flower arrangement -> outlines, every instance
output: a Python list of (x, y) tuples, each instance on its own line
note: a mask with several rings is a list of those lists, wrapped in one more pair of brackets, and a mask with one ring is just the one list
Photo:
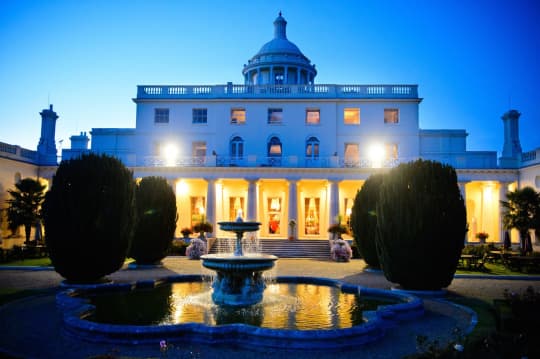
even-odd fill
[(477, 238), (482, 242), (484, 242), (489, 236), (490, 235), (486, 232), (479, 232), (477, 233), (476, 234), (476, 238)]

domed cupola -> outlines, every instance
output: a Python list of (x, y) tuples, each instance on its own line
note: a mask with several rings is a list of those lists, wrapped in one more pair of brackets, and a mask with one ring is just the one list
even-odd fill
[(262, 46), (258, 53), (249, 60), (247, 65), (244, 65), (243, 73), (246, 85), (291, 84), (313, 84), (317, 72), (307, 57), (303, 55), (297, 46), (287, 39), (286, 32), (287, 21), (282, 17), (281, 12), (274, 22), (274, 38)]

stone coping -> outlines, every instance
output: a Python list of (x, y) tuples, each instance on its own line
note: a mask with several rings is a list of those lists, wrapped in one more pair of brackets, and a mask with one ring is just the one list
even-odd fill
[(130, 283), (99, 285), (84, 289), (71, 289), (57, 293), (56, 304), (63, 314), (64, 329), (66, 334), (87, 341), (114, 344), (147, 344), (162, 340), (169, 342), (217, 344), (231, 344), (249, 348), (284, 348), (301, 350), (308, 349), (338, 349), (351, 348), (374, 341), (382, 337), (387, 329), (396, 327), (400, 321), (416, 319), (424, 315), (424, 307), (422, 299), (409, 294), (393, 292), (386, 290), (369, 288), (345, 283), (333, 279), (314, 277), (277, 277), (276, 282), (285, 283), (314, 284), (339, 288), (343, 293), (360, 294), (395, 299), (400, 303), (380, 306), (374, 311), (363, 312), (366, 321), (361, 325), (343, 329), (321, 330), (295, 330), (263, 328), (242, 324), (233, 324), (216, 326), (194, 323), (158, 326), (116, 325), (92, 322), (82, 319), (95, 308), (83, 296), (92, 293), (133, 290), (139, 288), (152, 288), (166, 283), (203, 281), (203, 275), (174, 275), (161, 280), (147, 280)]

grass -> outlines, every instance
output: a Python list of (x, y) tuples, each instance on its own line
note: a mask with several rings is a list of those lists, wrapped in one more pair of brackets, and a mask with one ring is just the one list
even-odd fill
[(36, 266), (41, 267), (52, 266), (50, 258), (46, 257), (41, 257), (43, 258), (35, 258), (20, 260), (13, 261), (5, 263), (1, 265), (8, 266)]
[[(458, 269), (455, 274), (469, 274), (496, 275), (514, 275), (518, 276), (523, 275), (529, 275), (529, 273), (525, 273), (514, 271), (508, 268), (501, 264), (497, 263), (485, 263), (485, 270), (476, 270)], [(533, 273), (530, 274), (534, 275)]]

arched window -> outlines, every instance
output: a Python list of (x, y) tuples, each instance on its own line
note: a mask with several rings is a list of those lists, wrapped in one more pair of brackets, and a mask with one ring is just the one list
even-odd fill
[(310, 137), (306, 142), (306, 158), (309, 159), (318, 159), (319, 155), (319, 140), (315, 137)]
[(268, 157), (281, 157), (282, 155), (282, 144), (278, 137), (273, 136), (269, 141), (268, 144)]
[(244, 142), (242, 138), (238, 136), (235, 136), (230, 142), (230, 154), (231, 158), (235, 160), (239, 160), (243, 158), (244, 152)]

